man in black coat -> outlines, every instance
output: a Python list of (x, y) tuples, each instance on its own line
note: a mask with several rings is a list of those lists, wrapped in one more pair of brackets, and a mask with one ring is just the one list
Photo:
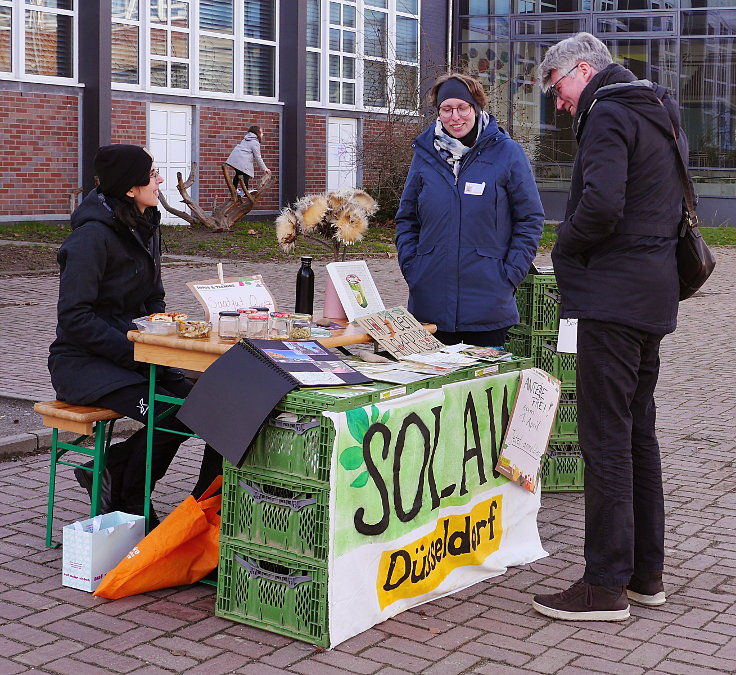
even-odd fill
[(577, 385), (579, 437), (585, 463), (585, 570), (583, 579), (561, 593), (535, 596), (533, 607), (545, 616), (573, 620), (623, 620), (629, 617), (629, 600), (653, 607), (665, 603), (662, 573), (664, 562), (664, 505), (659, 446), (656, 438), (654, 393), (659, 370), (659, 347), (662, 337), (676, 329), (679, 289), (675, 253), (683, 192), (677, 169), (675, 140), (680, 134), (677, 106), (663, 87), (638, 79), (628, 70), (614, 63), (606, 46), (590, 34), (580, 33), (551, 47), (539, 68), (543, 90), (555, 95), (557, 109), (571, 113), (578, 145), (565, 217), (557, 229), (557, 240), (552, 255), (565, 318), (578, 318)]

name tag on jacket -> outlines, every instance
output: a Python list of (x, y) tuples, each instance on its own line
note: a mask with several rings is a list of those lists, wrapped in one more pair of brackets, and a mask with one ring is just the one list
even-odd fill
[(474, 195), (483, 195), (486, 182), (481, 183), (477, 183), (465, 182), (465, 188), (464, 193)]

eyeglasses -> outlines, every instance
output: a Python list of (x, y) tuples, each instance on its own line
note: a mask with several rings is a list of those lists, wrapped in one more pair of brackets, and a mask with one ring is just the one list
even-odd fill
[(455, 109), (461, 118), (466, 118), (470, 116), (473, 106), (467, 103), (463, 103), (457, 106), (443, 106), (439, 108), (439, 117), (444, 120), (449, 120), (452, 116)]
[(154, 168), (149, 173), (150, 180), (151, 179), (155, 179), (161, 176), (159, 172), (158, 169)]
[(577, 64), (555, 81), (550, 87), (550, 91), (553, 97), (557, 98), (559, 95), (559, 91), (557, 90), (557, 86), (563, 79), (567, 77), (575, 70), (576, 70), (579, 64)]

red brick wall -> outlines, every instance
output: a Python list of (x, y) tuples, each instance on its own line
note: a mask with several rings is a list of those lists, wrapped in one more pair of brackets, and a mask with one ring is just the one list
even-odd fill
[(322, 193), (326, 191), (327, 179), (327, 117), (307, 114), (306, 119), (306, 143), (305, 172), (305, 190), (307, 194)]
[(65, 213), (69, 210), (69, 195), (78, 185), (79, 118), (78, 99), (76, 95), (47, 94), (4, 91), (0, 97), (0, 146), (3, 150), (2, 190), (0, 190), (0, 216), (30, 216)]
[[(261, 151), (263, 161), (272, 172), (274, 179), (258, 203), (258, 209), (274, 210), (279, 208), (279, 114), (274, 112), (238, 110), (219, 108), (212, 106), (202, 106), (200, 110), (199, 185), (200, 202), (210, 210), (215, 196), (220, 202), (230, 197), (222, 173), (221, 164), (226, 160), (231, 151), (242, 139), (252, 124), (258, 124), (262, 128), (264, 136)], [(256, 165), (256, 172), (251, 187), (257, 187), (263, 174)]]
[(147, 145), (147, 114), (145, 102), (113, 99), (112, 103), (111, 126), (111, 143), (116, 143), (139, 145)]

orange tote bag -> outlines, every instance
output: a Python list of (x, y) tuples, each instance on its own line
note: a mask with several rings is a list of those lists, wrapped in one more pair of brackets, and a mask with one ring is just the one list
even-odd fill
[(93, 594), (110, 599), (116, 599), (163, 588), (194, 583), (204, 577), (218, 566), (221, 494), (213, 495), (223, 484), (220, 475), (197, 501), (190, 495), (178, 506), (155, 528), (114, 568), (108, 573)]

